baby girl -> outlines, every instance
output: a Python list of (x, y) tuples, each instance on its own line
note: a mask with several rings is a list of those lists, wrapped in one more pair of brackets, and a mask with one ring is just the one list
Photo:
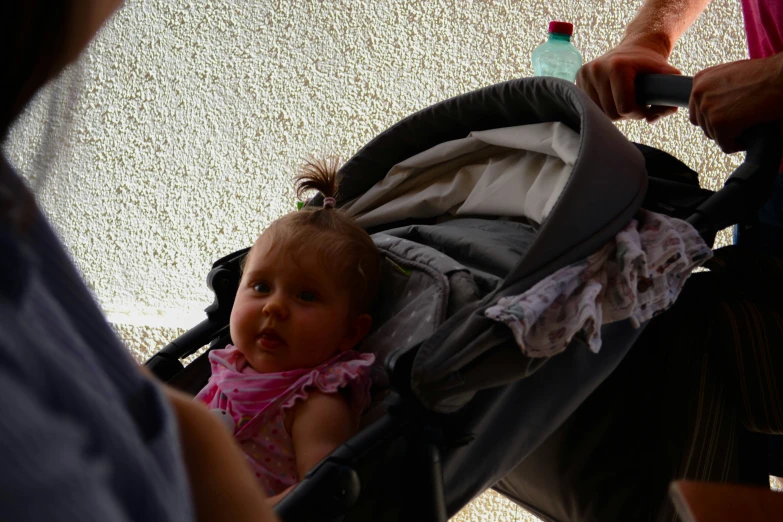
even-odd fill
[(324, 207), (290, 213), (269, 225), (247, 255), (230, 320), (231, 345), (209, 353), (213, 376), (197, 396), (227, 422), (272, 503), (278, 502), (313, 467), (357, 430), (360, 412), (369, 404), (369, 372), (375, 356), (352, 351), (371, 328), (370, 306), (378, 285), (381, 258), (369, 235), (341, 211), (334, 208), (337, 185), (335, 162), (308, 163), (297, 180), (297, 196), (312, 188), (324, 194)]

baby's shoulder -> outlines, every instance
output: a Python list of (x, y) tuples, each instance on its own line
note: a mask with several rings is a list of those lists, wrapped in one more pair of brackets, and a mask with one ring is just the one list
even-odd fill
[(369, 403), (370, 371), (374, 358), (371, 354), (347, 352), (313, 370), (300, 380), (283, 403), (281, 408), (286, 411), (285, 424), (289, 432), (294, 418), (300, 415), (309, 415), (313, 411), (332, 413), (341, 417), (347, 410), (349, 417), (357, 419)]
[(318, 368), (319, 377), (328, 382), (338, 382), (343, 385), (353, 380), (363, 378), (368, 376), (370, 368), (374, 362), (375, 358), (373, 354), (360, 353), (354, 351), (350, 351), (340, 355), (334, 359), (325, 363)]
[(317, 423), (321, 421), (331, 422), (335, 419), (340, 419), (344, 418), (350, 420), (352, 416), (348, 390), (342, 389), (335, 392), (326, 392), (318, 390), (312, 390), (305, 399), (296, 403), (291, 409), (286, 412), (285, 419), (285, 425), (286, 429), (290, 434), (294, 422), (305, 417), (311, 422)]

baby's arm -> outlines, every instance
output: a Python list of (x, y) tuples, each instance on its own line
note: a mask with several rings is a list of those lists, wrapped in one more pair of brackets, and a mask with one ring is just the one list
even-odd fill
[[(303, 479), (307, 472), (354, 434), (354, 422), (349, 404), (342, 393), (326, 394), (315, 391), (310, 393), (306, 401), (297, 404), (293, 410), (290, 432), (293, 443), (299, 480)], [(294, 486), (267, 500), (273, 506), (282, 499)]]
[(291, 436), (293, 442), (298, 473), (301, 481), (305, 474), (341, 444), (354, 434), (354, 422), (349, 405), (344, 395), (339, 393), (327, 394), (315, 391), (310, 393), (309, 397), (294, 409)]

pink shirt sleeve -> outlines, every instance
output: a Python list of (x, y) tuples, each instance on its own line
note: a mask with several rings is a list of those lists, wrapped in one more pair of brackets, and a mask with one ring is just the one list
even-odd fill
[(742, 0), (742, 6), (750, 58), (754, 59), (768, 57), (783, 51), (783, 0)]

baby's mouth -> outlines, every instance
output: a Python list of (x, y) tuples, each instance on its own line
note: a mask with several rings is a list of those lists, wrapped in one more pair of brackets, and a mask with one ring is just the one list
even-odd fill
[(275, 331), (271, 329), (263, 329), (256, 337), (257, 341), (260, 343), (263, 348), (268, 349), (273, 349), (281, 347), (285, 345), (285, 343), (281, 336)]

